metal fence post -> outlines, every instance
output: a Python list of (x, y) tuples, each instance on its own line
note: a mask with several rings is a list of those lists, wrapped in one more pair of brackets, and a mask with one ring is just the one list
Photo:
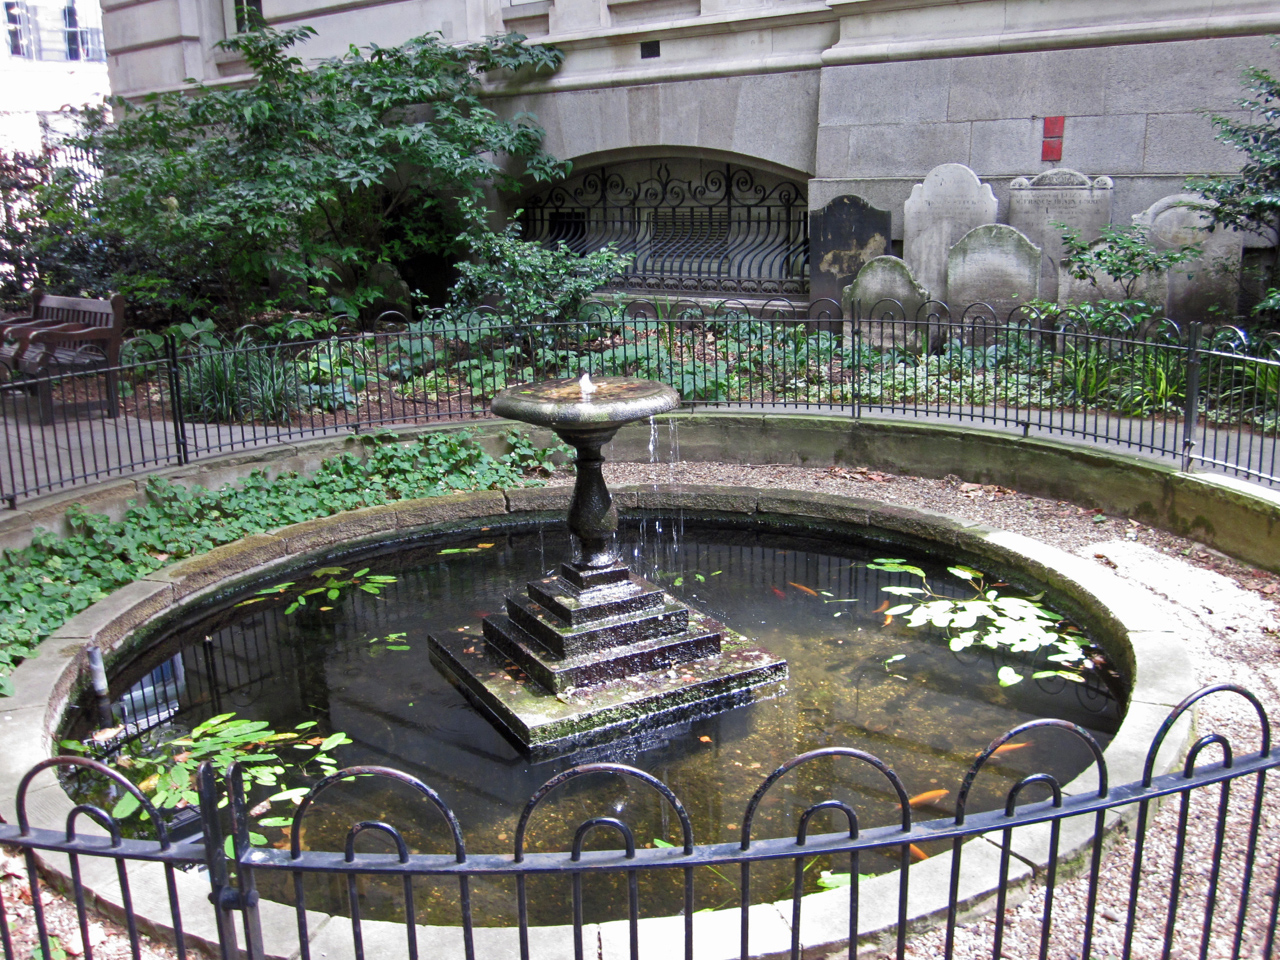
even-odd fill
[(249, 817), (240, 767), (234, 763), (225, 775), (231, 815), (234, 858), (236, 865), (237, 888), (234, 893), (234, 906), (240, 913), (243, 921), (245, 941), (244, 952), (246, 960), (264, 960), (265, 955), (258, 904), (259, 897), (252, 869), (245, 862), (252, 849), (249, 836)]
[(855, 298), (851, 303), (851, 314), (848, 319), (850, 323), (850, 341), (849, 345), (851, 366), (850, 387), (851, 410), (853, 419), (861, 419), (860, 388), (861, 372), (861, 336), (862, 332), (861, 313), (861, 301)]
[(239, 960), (234, 914), (238, 895), (228, 876), (224, 846), (224, 836), (218, 810), (220, 798), (213, 765), (207, 761), (199, 767), (198, 777), (199, 805), (206, 856), (206, 862), (211, 888), (209, 898), (215, 909), (215, 922), (219, 944), (221, 960)]
[(183, 404), (178, 354), (175, 337), (167, 335), (164, 339), (167, 374), (170, 392), (171, 413), (174, 427), (174, 435), (179, 465), (186, 465), (190, 459), (189, 450), (182, 411)]
[(1188, 330), (1187, 359), (1187, 381), (1184, 417), (1183, 435), (1181, 444), (1182, 460), (1181, 468), (1184, 472), (1190, 470), (1192, 457), (1191, 452), (1195, 445), (1195, 433), (1199, 418), (1198, 407), (1201, 359), (1200, 354), (1200, 342), (1203, 324), (1198, 321), (1190, 323)]

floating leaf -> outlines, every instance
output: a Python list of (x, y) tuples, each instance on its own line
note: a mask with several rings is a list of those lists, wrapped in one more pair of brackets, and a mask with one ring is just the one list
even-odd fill
[(1053, 677), (1058, 677), (1067, 680), (1079, 683), (1085, 682), (1084, 677), (1078, 674), (1060, 670), (1047, 670), (1045, 671), (1038, 671), (1032, 674), (1032, 679), (1039, 679)]
[[(823, 870), (816, 881), (818, 886), (825, 889), (838, 889), (852, 884), (853, 875), (848, 873), (834, 873), (828, 870)], [(872, 879), (873, 875), (869, 874), (857, 874), (858, 882), (863, 882)]]
[(1023, 677), (1013, 668), (1009, 666), (1002, 666), (997, 674), (997, 679), (1001, 687), (1006, 687), (1011, 686), (1022, 681)]
[(131, 792), (125, 792), (113, 808), (111, 812), (111, 816), (117, 819), (123, 819), (128, 817), (137, 810), (141, 805), (137, 797)]

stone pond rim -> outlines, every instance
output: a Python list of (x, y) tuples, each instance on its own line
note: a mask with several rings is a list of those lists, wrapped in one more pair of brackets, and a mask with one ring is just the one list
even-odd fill
[[(330, 560), (336, 550), (445, 529), (480, 529), (502, 519), (533, 518), (565, 508), (569, 492), (562, 486), (462, 493), (348, 512), (288, 526), (170, 564), (81, 612), (47, 640), (38, 657), (23, 662), (14, 673), (18, 692), (4, 713), (7, 749), (0, 754), (0, 814), (13, 819), (14, 786), (31, 765), (50, 756), (64, 708), (85, 683), (85, 647), (97, 644), (112, 661), (136, 651), (155, 625), (202, 601), (302, 564)], [(1135, 684), (1122, 728), (1105, 752), (1113, 783), (1141, 778), (1148, 741), (1173, 705), (1197, 686), (1189, 653), (1173, 618), (1159, 607), (1133, 595), (1108, 569), (1040, 542), (926, 510), (897, 507), (845, 495), (694, 485), (643, 485), (617, 489), (618, 501), (627, 514), (676, 510), (724, 512), (771, 520), (844, 521), (967, 551), (1026, 570), (1091, 611), (1111, 652), (1131, 671)], [(804, 950), (829, 952), (847, 943), (847, 901), (833, 905), (841, 890), (806, 895), (806, 915), (815, 918), (801, 933)], [(217, 932), (206, 878), (178, 871), (175, 879), (187, 940), (217, 953)], [(946, 916), (951, 853), (946, 852), (914, 865), (909, 922)], [(137, 920), (146, 929), (172, 937), (165, 876), (157, 864), (140, 864), (129, 876)], [(790, 898), (753, 915), (753, 955), (786, 956), (791, 943)], [(264, 899), (260, 905), (268, 960), (296, 959), (296, 909)], [(1000, 847), (983, 839), (965, 858), (970, 906), (991, 901), (999, 878)], [(720, 935), (739, 921), (735, 911), (697, 915), (698, 936), (710, 938), (704, 955), (712, 960), (737, 960), (737, 940)], [(96, 905), (114, 917), (125, 916), (116, 870), (85, 863), (85, 882)], [(74, 805), (55, 780), (32, 787), (39, 825), (62, 826)], [(1015, 887), (1030, 881), (1030, 863), (1047, 866), (1047, 846), (1021, 831), (1014, 837)], [(478, 945), (495, 955), (516, 955), (518, 947), (515, 927), (477, 928)], [(573, 957), (569, 928), (539, 928), (544, 956), (564, 960)], [(332, 952), (334, 925), (325, 914), (312, 917), (312, 956), (328, 945), (331, 957), (352, 957), (349, 951)], [(1170, 770), (1189, 744), (1190, 727), (1182, 724), (1156, 765), (1158, 774)], [(1065, 837), (1060, 862), (1075, 863), (1089, 847), (1091, 830)], [(869, 904), (897, 889), (898, 876), (887, 874), (866, 883), (862, 898)], [(641, 936), (667, 935), (671, 918), (642, 918)], [(43, 868), (68, 883), (66, 862), (39, 853)], [(404, 937), (393, 925), (369, 922), (365, 934)], [(1097, 788), (1091, 774), (1063, 788), (1067, 795)], [(589, 943), (623, 921), (587, 926)], [(865, 910), (863, 935), (887, 927)], [(435, 927), (429, 932), (439, 938), (452, 929)]]

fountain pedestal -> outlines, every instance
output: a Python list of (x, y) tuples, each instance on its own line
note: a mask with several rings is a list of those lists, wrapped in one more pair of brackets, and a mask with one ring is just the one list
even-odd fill
[(568, 518), (575, 556), (561, 566), (559, 575), (528, 583), (526, 595), (506, 598), (506, 614), (485, 617), (482, 636), (431, 636), (432, 659), (506, 732), (537, 759), (644, 733), (778, 694), (787, 675), (786, 663), (695, 611), (619, 563), (614, 543), (618, 516), (601, 472), (603, 447), (623, 424), (675, 408), (680, 399), (669, 387), (648, 381), (606, 377), (585, 394), (574, 379), (503, 390), (491, 404), (495, 414), (551, 428), (577, 450), (577, 478)]

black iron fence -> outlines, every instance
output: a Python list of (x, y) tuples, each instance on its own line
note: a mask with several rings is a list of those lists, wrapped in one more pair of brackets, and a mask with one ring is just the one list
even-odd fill
[[(1159, 725), (1135, 781), (1112, 784), (1102, 750), (1086, 731), (1060, 720), (1032, 720), (993, 740), (956, 785), (954, 816), (920, 822), (911, 791), (885, 763), (862, 750), (833, 746), (798, 756), (766, 775), (740, 816), (738, 842), (699, 846), (685, 804), (655, 775), (617, 763), (591, 763), (560, 773), (538, 789), (513, 819), (508, 852), (478, 854), (467, 848), (464, 830), (440, 791), (409, 775), (381, 767), (350, 767), (315, 783), (300, 801), (276, 845), (254, 845), (254, 812), (238, 767), (220, 784), (206, 764), (198, 781), (199, 837), (176, 838), (172, 826), (134, 785), (106, 766), (82, 757), (49, 759), (26, 773), (16, 790), (17, 823), (0, 825), (0, 842), (23, 853), (29, 887), (20, 930), (0, 918), (5, 960), (18, 960), (17, 940), (47, 956), (96, 954), (88, 926), (90, 903), (106, 908), (123, 924), (137, 959), (140, 929), (168, 937), (183, 960), (197, 944), (231, 958), (417, 956), (626, 957), (683, 955), (692, 958), (831, 955), (860, 944), (902, 960), (910, 938), (932, 924), (915, 956), (1069, 957), (1273, 957), (1277, 919), (1277, 798), (1266, 779), (1277, 765), (1268, 718), (1256, 696), (1224, 683), (1187, 697)], [(672, 843), (654, 845), (636, 836), (609, 790), (585, 791), (571, 849), (548, 851), (532, 843), (545, 799), (586, 778), (621, 778), (653, 792), (670, 813)], [(966, 810), (970, 789), (1011, 747), (1029, 739), (1080, 738), (1094, 755), (1090, 781), (1071, 793), (1049, 774), (1030, 774), (1013, 783), (1003, 810)], [(74, 768), (96, 772), (120, 795), (131, 792), (150, 816), (149, 840), (126, 839), (126, 827), (92, 804), (69, 806), (58, 828), (33, 826), (29, 812), (43, 773)], [(850, 797), (822, 796), (812, 780), (790, 775), (801, 767), (843, 765), (867, 770), (899, 809), (875, 824)], [(362, 780), (373, 816), (343, 827), (337, 850), (305, 849), (305, 828), (327, 804), (330, 790)], [(1198, 738), (1172, 774), (1156, 775), (1170, 748), (1185, 737), (1191, 708), (1210, 695), (1234, 700), (1234, 736), (1213, 729)], [(377, 815), (376, 789), (410, 790), (421, 802), (421, 821), (435, 825), (439, 852), (410, 851), (404, 832), (421, 824), (383, 822)], [(800, 813), (795, 836), (770, 837), (760, 814), (768, 797), (788, 790)], [(718, 910), (694, 911), (696, 887), (713, 875), (736, 883), (737, 901)], [(685, 904), (676, 916), (650, 916), (644, 900), (655, 884), (675, 885)], [(530, 923), (532, 900), (555, 889), (567, 908), (558, 927)], [(75, 915), (51, 919), (42, 889), (52, 875), (66, 889)], [(761, 890), (752, 882), (762, 869), (781, 864), (792, 879), (789, 888)], [(342, 902), (338, 913), (315, 912), (316, 889)], [(584, 910), (584, 890), (602, 883), (612, 894), (593, 900), (594, 916)], [(517, 919), (502, 930), (485, 924), (500, 911)], [(974, 910), (991, 914), (985, 923), (964, 925)], [(265, 884), (288, 905), (259, 895)], [(869, 865), (888, 856), (877, 877)], [(432, 925), (422, 925), (428, 899)]]
[[(1280, 474), (1275, 445), (1280, 423), (1280, 348), (1270, 339), (1253, 340), (1238, 330), (1108, 317), (1091, 325), (1067, 311), (1041, 316), (1024, 309), (1003, 318), (981, 303), (956, 314), (934, 301), (909, 312), (894, 301), (875, 304), (846, 319), (832, 300), (797, 305), (782, 299), (759, 304), (668, 299), (587, 303), (573, 321), (517, 323), (487, 311), (412, 324), (386, 314), (374, 327), (319, 339), (266, 338), (248, 330), (234, 344), (183, 343), (150, 335), (127, 342), (118, 368), (87, 364), (33, 378), (11, 373), (0, 382), (0, 495), (11, 504), (43, 492), (213, 454), (344, 432), (487, 416), (489, 398), (508, 385), (538, 379), (591, 374), (641, 376), (671, 383), (687, 405), (958, 420), (1127, 448), (1273, 485)], [(41, 404), (53, 406), (52, 422), (42, 422)]]

